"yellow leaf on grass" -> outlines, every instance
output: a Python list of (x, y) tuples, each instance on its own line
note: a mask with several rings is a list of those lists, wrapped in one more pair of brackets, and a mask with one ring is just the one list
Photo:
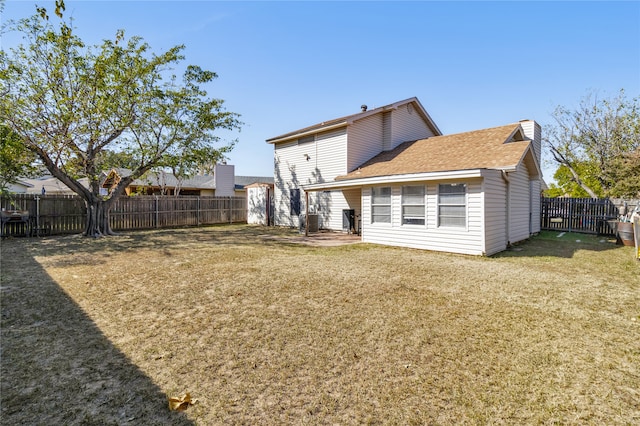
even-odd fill
[(184, 411), (190, 406), (194, 404), (199, 401), (196, 399), (192, 399), (190, 393), (188, 392), (180, 397), (169, 397), (169, 409), (172, 411)]

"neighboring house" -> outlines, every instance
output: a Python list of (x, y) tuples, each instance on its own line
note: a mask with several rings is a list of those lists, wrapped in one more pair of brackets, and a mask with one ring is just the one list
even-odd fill
[(542, 180), (540, 169), (540, 126), (530, 120), (504, 126), (451, 135), (443, 135), (417, 99), (411, 98), (393, 104), (341, 118), (325, 122), (267, 140), (274, 145), (275, 175), (275, 225), (297, 226), (305, 214), (317, 214), (320, 228), (335, 230), (360, 230), (363, 242), (478, 255), (490, 255), (506, 249), (510, 244), (527, 238), (540, 230), (540, 192)]
[(33, 189), (33, 184), (27, 182), (25, 178), (24, 178), (13, 181), (7, 184), (7, 189), (6, 187), (7, 192), (12, 193), (27, 193), (32, 187)]
[[(179, 188), (179, 195), (186, 196), (246, 196), (245, 186), (256, 182), (273, 181), (272, 177), (257, 177), (235, 176), (235, 169), (233, 165), (215, 164), (213, 175), (197, 175), (179, 181), (172, 173), (156, 173), (150, 172), (144, 177), (135, 180), (124, 190), (127, 195), (141, 194), (146, 195), (159, 195), (164, 191), (165, 195), (174, 195)], [(118, 183), (122, 177), (127, 176), (132, 172), (128, 169), (114, 168), (105, 174), (105, 178), (102, 185), (106, 193)]]
[[(37, 178), (21, 178), (21, 181), (28, 184), (29, 186), (25, 188), (14, 188), (9, 192), (20, 193), (36, 194), (57, 195), (75, 195), (75, 192), (74, 192), (59, 180), (52, 176), (48, 175)], [(83, 178), (78, 181), (83, 185), (88, 188), (89, 184), (87, 178)]]
[[(126, 195), (142, 194), (147, 195), (160, 194), (164, 186), (165, 195), (173, 195), (177, 187), (180, 187), (179, 195), (214, 196), (231, 196), (242, 197), (246, 196), (245, 186), (257, 182), (273, 183), (273, 177), (262, 177), (234, 176), (234, 165), (216, 165), (214, 169), (214, 175), (194, 176), (180, 182), (173, 174), (167, 173), (159, 174), (151, 173), (146, 177), (134, 180), (125, 190)], [(9, 187), (9, 192), (18, 193), (31, 193), (42, 194), (43, 188), (46, 195), (74, 195), (75, 193), (60, 181), (52, 176), (46, 176), (34, 179), (22, 178), (15, 184)], [(120, 168), (115, 168), (103, 173), (102, 190), (105, 195), (119, 182), (121, 178), (130, 174), (131, 170)], [(88, 179), (84, 178), (79, 180), (85, 187), (89, 188)]]

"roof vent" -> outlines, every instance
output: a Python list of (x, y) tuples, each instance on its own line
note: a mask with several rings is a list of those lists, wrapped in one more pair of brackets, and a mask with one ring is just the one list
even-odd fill
[(367, 105), (363, 104), (362, 106), (361, 104), (361, 108), (362, 112), (366, 112), (368, 108)]

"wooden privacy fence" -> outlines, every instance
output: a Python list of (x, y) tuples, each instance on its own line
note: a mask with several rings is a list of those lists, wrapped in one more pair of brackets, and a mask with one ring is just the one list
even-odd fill
[[(117, 200), (110, 212), (110, 222), (113, 230), (128, 230), (208, 225), (216, 224), (246, 222), (247, 216), (246, 197), (150, 196), (141, 196), (129, 197), (123, 196)], [(3, 236), (12, 235), (63, 234), (83, 233), (86, 219), (86, 207), (82, 198), (77, 196), (53, 195), (14, 194), (0, 197), (0, 206), (5, 212), (29, 210), (29, 223), (7, 223), (3, 230)]]
[(619, 213), (618, 208), (611, 200), (607, 199), (577, 198), (546, 198), (544, 196), (541, 200), (541, 228), (544, 230), (554, 230), (572, 232), (600, 234), (601, 235), (615, 235), (616, 230), (615, 223)]

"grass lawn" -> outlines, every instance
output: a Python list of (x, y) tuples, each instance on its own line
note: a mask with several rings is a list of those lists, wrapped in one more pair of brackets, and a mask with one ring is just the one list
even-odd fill
[[(177, 425), (254, 424), (640, 424), (640, 263), (633, 258), (634, 249), (598, 237), (573, 234), (544, 233), (497, 256), (484, 258), (362, 244), (334, 247), (311, 247), (289, 241), (294, 230), (235, 226), (137, 232), (120, 237), (91, 239), (75, 236), (1, 241), (1, 416), (3, 424), (173, 424)], [(199, 401), (184, 412), (169, 412), (166, 398), (188, 392)]]

